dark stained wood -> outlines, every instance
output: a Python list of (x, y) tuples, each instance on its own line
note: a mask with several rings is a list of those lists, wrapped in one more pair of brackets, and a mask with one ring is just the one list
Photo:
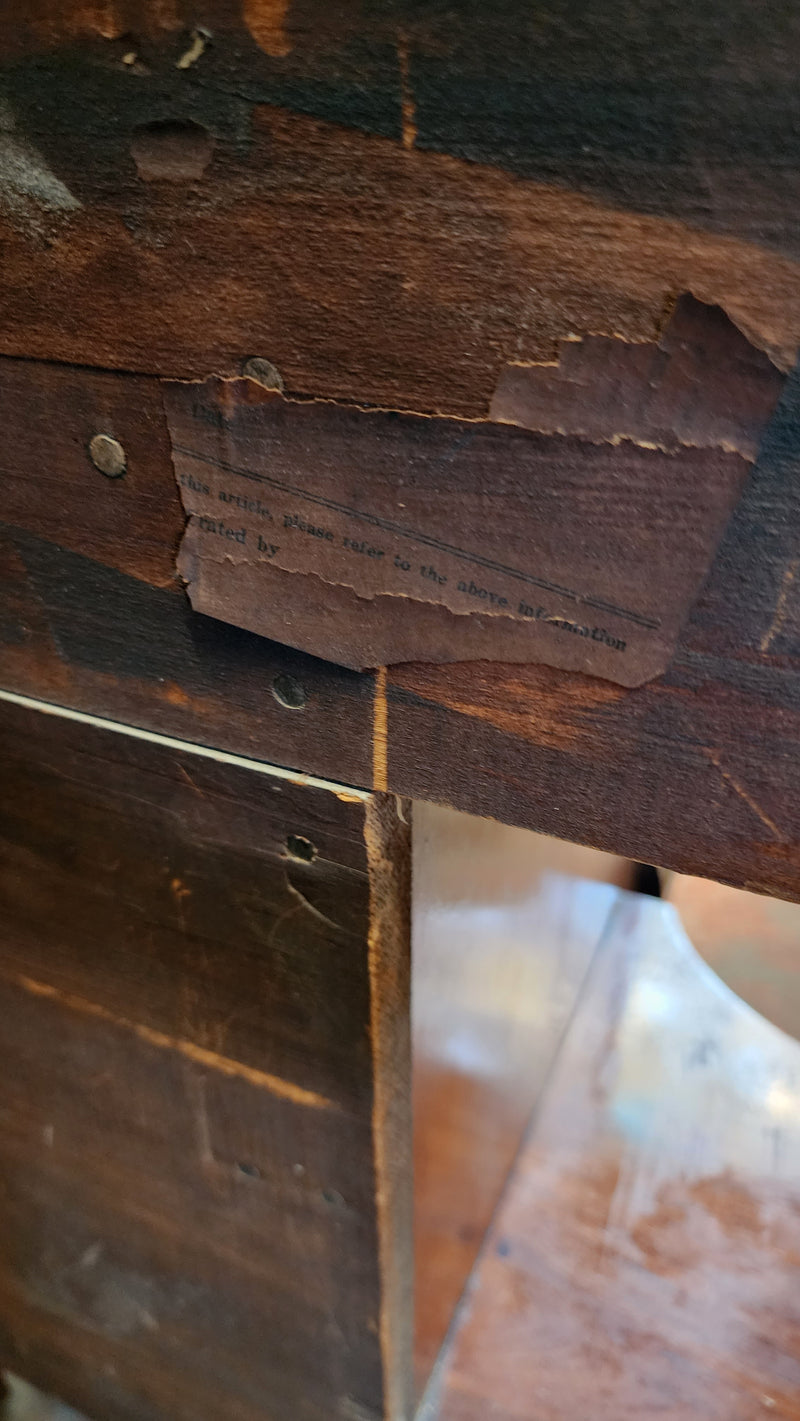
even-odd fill
[[(18, 708), (2, 707), (0, 1009), (7, 1070), (0, 1099), (0, 1358), (106, 1421), (403, 1421), (410, 1382), (407, 812), (385, 790), (428, 799), (786, 897), (800, 897), (800, 404), (794, 375), (666, 674), (631, 691), (567, 671), (480, 661), (351, 673), (191, 613), (174, 566), (182, 525), (157, 379), (238, 375), (251, 357), (273, 363), (288, 394), (482, 421), (507, 370), (555, 359), (564, 340), (658, 341), (675, 298), (686, 292), (722, 308), (757, 350), (790, 371), (800, 342), (798, 30), (789, 6), (740, 0), (547, 7), (323, 4), (318, 0), (128, 0), (30, 0), (0, 19), (0, 395), (0, 687), (379, 792), (365, 799)], [(532, 1375), (538, 1417), (557, 1406), (546, 1365), (570, 1379), (578, 1413), (640, 1417), (653, 1393), (662, 1412), (743, 1421), (762, 1396), (796, 1416), (795, 1316), (768, 1289), (787, 1287), (793, 1178), (794, 1081), (765, 1044), (767, 1187), (730, 1155), (689, 1158), (679, 1180), (635, 1173), (620, 1143), (673, 1120), (675, 1074), (665, 1069), (660, 1111), (640, 1112), (654, 1060), (638, 1056), (621, 972), (581, 1034), (580, 1059), (610, 1072), (553, 1095), (543, 1139), (555, 1150), (573, 1106), (590, 1146), (541, 1169), (531, 1197), (544, 1290), (580, 1266), (588, 1279), (575, 1332), (552, 1304), (531, 1346), (525, 1275), (502, 1273), (526, 1318), (508, 1337)], [(694, 1105), (710, 1090), (724, 1012), (695, 1040), (684, 998), (654, 970), (645, 986), (680, 1003)], [(611, 1268), (623, 1279), (607, 1317), (638, 1363), (618, 1376), (596, 1319)], [(667, 1298), (666, 1346), (686, 1364), (677, 1383), (657, 1339), (666, 1259), (694, 1288)], [(107, 479), (86, 452), (98, 432), (121, 443), (126, 473)], [(737, 1120), (754, 1125), (752, 1069), (731, 1085)], [(488, 1389), (457, 1385), (464, 1420), (486, 1416)], [(504, 1366), (497, 1414), (527, 1421)], [(716, 1093), (691, 1140), (724, 1116)], [(335, 653), (320, 606), (317, 651)], [(273, 592), (288, 625), (292, 592), (282, 583)], [(714, 1246), (704, 1273), (692, 1229)], [(613, 1069), (633, 1059), (636, 1090)], [(711, 1360), (696, 1347), (711, 1326)]]
[[(629, 693), (577, 675), (481, 662), (403, 666), (382, 679), (352, 676), (188, 614), (171, 562), (181, 529), (156, 386), (145, 375), (237, 374), (250, 356), (273, 361), (291, 393), (482, 419), (509, 364), (555, 359), (561, 341), (591, 336), (653, 342), (681, 291), (716, 304), (785, 369), (794, 363), (800, 331), (796, 86), (786, 79), (798, 41), (786, 7), (652, 5), (531, 15), (514, 0), (489, 9), (471, 4), (458, 25), (442, 7), (321, 5), (315, 0), (213, 0), (200, 20), (188, 4), (125, 0), (112, 8), (34, 0), (0, 26), (3, 109), (0, 223), (4, 279), (0, 340), (4, 361), (3, 516), (14, 528), (1, 539), (0, 682), (10, 688), (349, 781), (386, 787), (791, 898), (800, 894), (798, 747), (800, 633), (797, 386), (789, 391), (668, 673)], [(125, 478), (105, 481), (84, 454), (100, 420), (130, 452)], [(311, 689), (302, 713), (275, 703), (271, 684), (287, 672)]]
[[(747, 0), (710, 0), (700, 10), (680, 0), (631, 7), (622, 0), (579, 10), (565, 4), (534, 13), (513, 0), (489, 8), (475, 3), (453, 9), (398, 0), (390, 6), (324, 5), (314, 0), (215, 0), (199, 13), (189, 0), (122, 0), (100, 8), (86, 0), (29, 0), (20, 13), (4, 17), (0, 46), (27, 129), (91, 191), (99, 177), (83, 168), (70, 140), (80, 126), (92, 143), (94, 164), (101, 174), (118, 157), (134, 123), (190, 117), (209, 126), (225, 159), (245, 140), (252, 105), (284, 105), (432, 157), (444, 153), (562, 188), (592, 192), (610, 206), (680, 217), (695, 228), (731, 233), (778, 250), (797, 253), (798, 96), (792, 78), (799, 43), (792, 8), (775, 2), (754, 12)], [(197, 24), (204, 25), (201, 44), (193, 38)]]
[[(151, 42), (139, 68), (122, 64), (126, 41), (94, 41), (40, 54), (1, 68), (15, 127), (5, 143), (20, 146), (40, 185), (63, 185), (42, 202), (24, 188), (3, 219), (4, 299), (0, 316), (0, 353), (179, 377), (238, 374), (252, 355), (271, 360), (291, 392), (431, 413), (484, 417), (501, 373), (509, 362), (555, 359), (559, 340), (586, 333), (618, 334), (635, 341), (653, 341), (673, 299), (684, 290), (721, 307), (786, 368), (794, 362), (800, 333), (800, 290), (793, 214), (776, 251), (743, 224), (736, 236), (718, 236), (677, 212), (644, 216), (619, 204), (497, 166), (361, 130), (357, 122), (310, 116), (301, 92), (289, 86), (258, 99), (258, 84), (249, 90), (245, 50), (219, 40), (185, 73), (174, 67), (186, 35), (174, 30)], [(167, 122), (187, 130), (187, 173), (171, 180), (145, 181), (133, 157), (141, 130)], [(216, 139), (213, 156), (199, 179), (193, 169), (197, 124)], [(226, 8), (219, 0), (205, 12), (210, 30)], [(363, 84), (364, 70), (357, 59), (348, 86)], [(395, 124), (400, 99), (386, 91)], [(315, 4), (312, 20), (322, 26), (323, 5)], [(782, 199), (792, 214), (782, 168)], [(397, 49), (386, 56), (397, 75)]]
[[(546, 668), (477, 663), (392, 667), (385, 681), (331, 666), (191, 612), (169, 568), (180, 526), (174, 482), (154, 381), (6, 360), (0, 365), (5, 440), (3, 486), (17, 523), (0, 538), (0, 682), (9, 689), (351, 782), (448, 804), (667, 866), (796, 899), (800, 893), (800, 606), (796, 562), (800, 523), (797, 381), (792, 379), (667, 674), (636, 691)], [(100, 418), (132, 453), (124, 479), (106, 479), (84, 452)], [(277, 675), (298, 679), (307, 694), (305, 710), (288, 710), (272, 693)], [(60, 471), (44, 500), (37, 497), (42, 469)]]
[(388, 780), (397, 790), (585, 842), (638, 859), (796, 900), (800, 891), (800, 606), (796, 579), (800, 515), (797, 478), (800, 382), (793, 378), (666, 674), (648, 685), (627, 692), (602, 682), (542, 668), (471, 665), (442, 669), (419, 665), (390, 668), (388, 675)]
[[(2, 420), (0, 554), (0, 683), (5, 688), (149, 728), (364, 785), (371, 777), (372, 677), (362, 677), (191, 612), (174, 567), (184, 520), (174, 479), (158, 381), (101, 372), (3, 360), (0, 371), (0, 416)], [(123, 478), (107, 479), (89, 460), (88, 444), (97, 431), (115, 436), (127, 453), (127, 469)], [(296, 710), (276, 698), (288, 676), (304, 699)]]
[(761, 1415), (795, 1421), (800, 1415), (800, 1311), (797, 1290), (800, 1135), (800, 1047), (737, 1000), (698, 959), (668, 904), (621, 894), (531, 1131), (473, 1279), (469, 1298), (422, 1417), (450, 1421), (573, 1421), (577, 1417), (630, 1421), (655, 1414), (669, 1421), (749, 1421)]
[(3, 702), (0, 707), (3, 772), (0, 805), (0, 1023), (6, 1069), (0, 1089), (0, 1237), (0, 1355), (5, 1366), (94, 1416), (131, 1421), (286, 1417), (349, 1421), (406, 1416), (410, 1363), (406, 1305), (410, 1235), (408, 1088), (409, 833), (395, 803), (200, 755)]
[[(415, 1372), (420, 1392), (428, 1378), (500, 1196), (615, 898), (611, 882), (629, 878), (629, 865), (608, 856), (420, 803), (414, 806), (414, 887), (412, 1011), (414, 1131)], [(601, 881), (591, 882), (575, 875), (592, 873)]]

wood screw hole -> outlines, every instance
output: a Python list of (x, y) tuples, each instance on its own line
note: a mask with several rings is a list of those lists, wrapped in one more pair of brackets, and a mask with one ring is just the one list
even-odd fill
[(288, 674), (280, 673), (274, 679), (272, 685), (272, 692), (274, 697), (279, 704), (288, 709), (297, 710), (305, 708), (307, 698), (305, 689), (297, 679)]
[(317, 855), (317, 850), (314, 844), (307, 838), (301, 835), (289, 834), (286, 840), (286, 851), (291, 858), (305, 862), (313, 862)]
[(244, 1162), (240, 1162), (236, 1164), (239, 1172), (250, 1178), (259, 1179), (262, 1177), (261, 1170), (256, 1166), (250, 1163)]

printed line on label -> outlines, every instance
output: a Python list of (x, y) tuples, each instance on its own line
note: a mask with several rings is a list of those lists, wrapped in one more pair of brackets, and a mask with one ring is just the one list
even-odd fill
[(661, 621), (591, 596), (584, 596), (571, 589), (450, 544), (380, 516), (368, 513), (265, 474), (235, 466), (225, 461), (175, 443), (174, 452), (234, 475), (269, 486), (293, 496), (367, 523), (380, 529), (417, 542), (489, 570), (511, 577), (594, 609), (607, 612), (649, 630), (659, 630)]

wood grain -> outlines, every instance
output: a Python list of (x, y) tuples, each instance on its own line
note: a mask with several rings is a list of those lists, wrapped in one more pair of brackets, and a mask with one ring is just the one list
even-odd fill
[[(414, 805), (414, 888), (412, 1005), (414, 1132), (415, 1372), (420, 1393), (431, 1372), (549, 1070), (616, 896), (608, 878), (621, 879), (627, 867), (622, 861), (425, 804)], [(588, 882), (576, 875), (593, 873), (602, 881)]]
[[(0, 463), (0, 634), (3, 687), (160, 731), (364, 785), (371, 774), (372, 680), (192, 613), (175, 571), (175, 556), (183, 527), (158, 381), (109, 373), (0, 360), (0, 415), (4, 430)], [(98, 430), (114, 436), (127, 452), (125, 477), (108, 480), (92, 465), (87, 445)]]
[[(480, 663), (393, 666), (379, 696), (373, 676), (348, 672), (192, 613), (169, 569), (180, 518), (148, 516), (161, 500), (168, 510), (175, 487), (154, 386), (137, 378), (3, 360), (0, 381), (9, 440), (3, 484), (17, 526), (4, 530), (0, 548), (5, 611), (0, 623), (0, 677), (7, 688), (358, 784), (372, 784), (374, 730), (385, 710), (385, 761), (379, 786), (583, 842), (631, 857), (794, 898), (800, 893), (800, 787), (794, 767), (800, 763), (800, 604), (795, 577), (800, 540), (798, 383), (791, 380), (667, 674), (636, 691), (551, 669)], [(101, 417), (133, 455), (124, 479), (108, 480), (92, 466), (85, 449)], [(307, 700), (299, 712), (275, 700), (275, 680), (284, 674), (300, 683)], [(41, 469), (53, 471), (48, 498), (38, 499)]]
[[(184, 378), (239, 374), (249, 356), (266, 357), (277, 367), (289, 392), (429, 413), (483, 418), (507, 362), (555, 359), (560, 340), (594, 331), (635, 341), (653, 341), (675, 297), (685, 290), (723, 309), (785, 368), (794, 361), (800, 336), (798, 261), (743, 237), (715, 236), (679, 220), (632, 214), (592, 197), (454, 157), (414, 148), (269, 104), (249, 103), (244, 75), (238, 68), (216, 89), (200, 70), (177, 76), (170, 47), (168, 67), (138, 74), (100, 53), (43, 58), (12, 70), (19, 136), (34, 145), (76, 205), (65, 211), (42, 209), (25, 194), (2, 223), (5, 297), (0, 317), (0, 353)], [(198, 124), (217, 139), (214, 155), (200, 179), (148, 182), (139, 177), (130, 147), (143, 125)]]
[[(6, 1366), (92, 1415), (123, 1418), (230, 1417), (404, 1417), (411, 1355), (390, 1315), (403, 1302), (410, 1238), (403, 1157), (407, 1110), (408, 930), (398, 904), (407, 900), (408, 832), (393, 803), (303, 783), (4, 703), (0, 707), (4, 769), (0, 818), (2, 922), (0, 964), (4, 1056), (15, 1063), (0, 1091), (3, 1251), (0, 1266), (0, 1353)], [(392, 1074), (378, 1062), (391, 1039)]]
[[(799, 49), (792, 8), (774, 3), (755, 12), (747, 0), (711, 0), (699, 10), (680, 0), (631, 7), (622, 0), (578, 11), (563, 2), (541, 13), (507, 0), (492, 7), (465, 2), (454, 25), (449, 7), (398, 0), (389, 7), (296, 0), (214, 0), (199, 14), (187, 0), (117, 0), (100, 8), (84, 0), (32, 0), (0, 29), (0, 49), (27, 127), (63, 161), (72, 129), (82, 121), (102, 161), (125, 139), (124, 102), (139, 123), (151, 117), (199, 117), (229, 149), (245, 140), (249, 106), (274, 104), (392, 141), (406, 154), (449, 155), (563, 189), (586, 192), (629, 212), (678, 217), (698, 229), (736, 234), (762, 246), (797, 253), (798, 98), (792, 77)], [(92, 87), (92, 105), (79, 105), (74, 96), (79, 83)], [(197, 47), (193, 32), (201, 23), (207, 42)]]
[(498, 1421), (570, 1421), (582, 1415), (628, 1421), (653, 1413), (673, 1421), (701, 1416), (711, 1421), (747, 1421), (762, 1414), (794, 1421), (800, 1414), (800, 1324), (795, 1280), (798, 1248), (798, 1046), (736, 999), (695, 955), (669, 905), (622, 894), (585, 985), (582, 999), (478, 1268), (440, 1382), (421, 1415), (445, 1421), (475, 1421), (490, 1415)]
[[(611, 4), (600, 14), (529, 16), (512, 0), (491, 11), (475, 6), (455, 28), (438, 8), (333, 6), (299, 0), (286, 10), (215, 0), (203, 17), (211, 37), (198, 51), (188, 8), (130, 1), (101, 9), (39, 0), (0, 32), (8, 111), (2, 116), (4, 300), (0, 318), (4, 405), (3, 482), (14, 530), (0, 544), (4, 596), (0, 673), (4, 686), (362, 784), (372, 782), (372, 724), (382, 725), (381, 785), (786, 897), (798, 897), (799, 556), (797, 384), (790, 387), (669, 671), (652, 685), (619, 694), (586, 677), (486, 662), (394, 668), (379, 696), (373, 676), (355, 677), (189, 615), (170, 565), (180, 528), (155, 387), (144, 376), (235, 374), (252, 355), (274, 361), (289, 392), (482, 419), (508, 363), (555, 359), (560, 341), (592, 334), (652, 342), (681, 290), (720, 305), (754, 343), (786, 368), (794, 362), (800, 330), (795, 172), (797, 93), (784, 74), (798, 41), (787, 14), (715, 2), (696, 15), (680, 0), (656, 11)], [(130, 451), (129, 472), (114, 486), (83, 460), (100, 419)], [(307, 708), (299, 713), (275, 702), (272, 682), (284, 672), (308, 684)], [(131, 536), (120, 509), (146, 516), (161, 509), (142, 538)]]
[(796, 816), (800, 683), (800, 612), (795, 583), (800, 530), (797, 473), (800, 445), (800, 385), (795, 377), (789, 387), (665, 676), (631, 692), (539, 667), (461, 666), (442, 671), (420, 665), (390, 669), (388, 676), (389, 781), (396, 789), (618, 852), (629, 857), (796, 899), (800, 890), (800, 821)]

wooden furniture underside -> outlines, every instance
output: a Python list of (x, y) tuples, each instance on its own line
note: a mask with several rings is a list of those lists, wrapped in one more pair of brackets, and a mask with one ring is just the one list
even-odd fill
[[(38, 0), (8, 9), (0, 27), (0, 77), (7, 95), (8, 194), (0, 217), (3, 275), (0, 339), (3, 505), (0, 511), (0, 681), (4, 688), (357, 785), (433, 801), (785, 897), (797, 898), (800, 826), (797, 394), (793, 377), (667, 673), (637, 690), (541, 666), (412, 664), (356, 675), (192, 615), (174, 568), (182, 523), (159, 380), (238, 374), (252, 356), (272, 362), (292, 394), (484, 420), (505, 363), (555, 360), (559, 341), (593, 332), (652, 341), (682, 290), (719, 305), (784, 369), (792, 369), (800, 335), (796, 192), (797, 94), (786, 78), (798, 49), (790, 5), (755, 16), (747, 2), (633, 10), (616, 0), (579, 16), (533, 14), (513, 0), (491, 10), (425, 5), (208, 0), (202, 22), (184, 0), (95, 7)], [(114, 436), (128, 454), (125, 478), (105, 479), (86, 457), (98, 430)], [(306, 692), (303, 714), (288, 713), (270, 695), (277, 674), (295, 675)], [(166, 168), (147, 168), (148, 145), (164, 149)]]
[(695, 955), (670, 905), (524, 861), (536, 848), (424, 804), (415, 807), (413, 975), (408, 970), (409, 815), (393, 801), (76, 720), (1, 701), (6, 780), (0, 805), (4, 1075), (0, 1093), (1, 1356), (4, 1366), (96, 1418), (346, 1417), (571, 1421), (578, 1413), (634, 1418), (655, 1407), (675, 1421), (700, 1415), (744, 1421), (763, 1406), (784, 1419), (800, 1416), (797, 1288), (800, 1047), (735, 997)]
[[(528, 885), (520, 898), (487, 895), (483, 926), (443, 895), (435, 846), (437, 805), (791, 900), (800, 900), (800, 461), (797, 23), (788, 3), (530, 5), (299, 0), (68, 0), (28, 0), (0, 14), (0, 499), (0, 1364), (104, 1421), (407, 1421), (421, 1397), (447, 1421), (588, 1415), (638, 1418), (656, 1396), (665, 1416), (749, 1417), (758, 1401), (776, 1415), (797, 1417), (796, 1314), (785, 1296), (795, 1251), (796, 1047), (724, 997), (697, 967), (664, 905), (638, 905), (607, 885)], [(287, 634), (275, 642), (193, 610), (176, 564), (186, 524), (164, 382), (248, 376), (293, 398), (384, 412), (405, 439), (403, 415), (490, 423), (503, 372), (555, 365), (566, 346), (597, 337), (655, 348), (683, 294), (720, 310), (786, 384), (665, 673), (634, 686), (531, 662), (413, 660), (357, 672), (300, 651), (303, 616), (336, 616), (336, 596), (280, 570), (272, 584)], [(642, 1065), (659, 1009), (710, 1027), (677, 1034), (674, 1059)], [(658, 1130), (685, 1086), (687, 1142), (674, 1178)], [(721, 1320), (705, 1358), (694, 1347), (700, 1308)], [(506, 1337), (469, 1370), (494, 1308)], [(501, 1000), (502, 962), (520, 984), (515, 1011)], [(614, 1377), (606, 1337), (638, 1359)], [(632, 517), (650, 536), (646, 498), (632, 498)], [(448, 1330), (468, 1275), (478, 1287)], [(615, 450), (625, 428), (597, 440)]]

